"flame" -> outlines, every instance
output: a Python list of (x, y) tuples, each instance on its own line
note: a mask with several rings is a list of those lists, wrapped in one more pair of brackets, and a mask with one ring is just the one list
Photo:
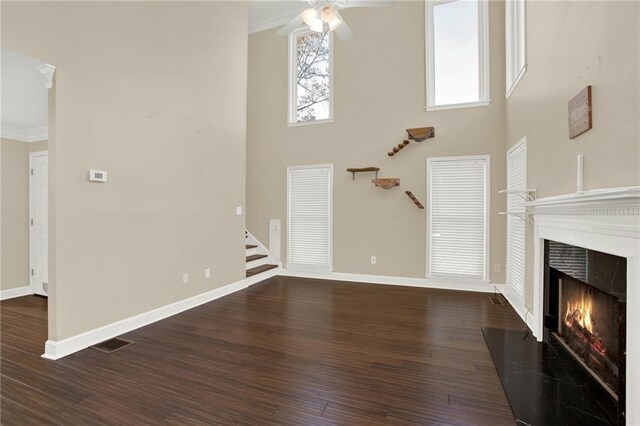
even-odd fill
[(567, 304), (567, 309), (565, 317), (565, 322), (567, 326), (571, 326), (573, 321), (577, 322), (582, 327), (591, 333), (595, 332), (592, 317), (593, 302), (590, 296), (583, 293), (581, 299), (574, 302), (568, 301)]

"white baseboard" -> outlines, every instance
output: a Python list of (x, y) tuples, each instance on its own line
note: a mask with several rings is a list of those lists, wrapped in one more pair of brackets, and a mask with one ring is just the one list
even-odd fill
[(45, 347), (45, 352), (41, 357), (52, 360), (57, 360), (96, 344), (142, 327), (233, 293), (244, 289), (256, 283), (272, 277), (278, 274), (278, 267), (274, 269), (240, 281), (214, 289), (210, 291), (119, 321), (70, 337), (59, 341), (47, 340)]
[(0, 300), (5, 300), (13, 298), (25, 296), (34, 294), (33, 293), (31, 286), (22, 286), (24, 287), (12, 288), (13, 289), (0, 290)]
[[(527, 309), (524, 304), (524, 303), (519, 300), (519, 298), (514, 296), (506, 284), (493, 284), (497, 291), (501, 293), (525, 323), (530, 330), (535, 330), (537, 322), (533, 314), (531, 309)], [(541, 340), (542, 336), (534, 336), (539, 340)]]
[(357, 274), (330, 272), (332, 273), (314, 273), (302, 272), (286, 269), (282, 269), (279, 274), (285, 276), (355, 282), (404, 286), (439, 289), (464, 291), (483, 292), (489, 293), (494, 292), (494, 288), (489, 281), (477, 280), (451, 279), (419, 278), (398, 277), (386, 276)]

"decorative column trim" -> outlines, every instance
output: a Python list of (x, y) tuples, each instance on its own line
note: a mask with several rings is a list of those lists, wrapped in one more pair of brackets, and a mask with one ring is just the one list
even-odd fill
[(52, 88), (53, 81), (53, 77), (55, 72), (55, 66), (48, 64), (41, 64), (43, 65), (36, 66), (36, 70), (40, 72), (45, 78), (46, 79), (45, 86), (48, 90)]

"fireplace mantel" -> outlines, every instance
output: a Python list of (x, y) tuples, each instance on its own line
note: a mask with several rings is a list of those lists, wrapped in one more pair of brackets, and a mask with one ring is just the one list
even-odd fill
[(600, 189), (576, 193), (542, 198), (529, 202), (525, 203), (528, 212), (537, 215), (541, 214), (550, 215), (640, 215), (640, 187), (624, 187), (620, 188)]
[(544, 263), (544, 240), (551, 240), (627, 258), (627, 375), (626, 416), (627, 424), (640, 425), (640, 308), (640, 228), (640, 187), (627, 187), (587, 191), (571, 194), (542, 198), (526, 203), (527, 212), (533, 219), (534, 236), (533, 301), (532, 307), (533, 317), (528, 322), (535, 337), (541, 341), (543, 337)]

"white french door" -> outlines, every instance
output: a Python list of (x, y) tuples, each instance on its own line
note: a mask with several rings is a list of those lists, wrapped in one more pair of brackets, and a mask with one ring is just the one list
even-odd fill
[(428, 209), (427, 213), (428, 245), (428, 277), (452, 277), (480, 281), (488, 280), (488, 218), (489, 156), (464, 156), (460, 157), (427, 158)]
[(526, 240), (526, 222), (522, 219), (527, 210), (524, 205), (527, 186), (527, 142), (525, 137), (507, 152), (507, 211), (514, 214), (507, 215), (507, 247), (506, 280), (507, 287), (512, 295), (516, 297), (520, 303), (524, 303)]
[(288, 205), (287, 268), (303, 271), (316, 272), (330, 272), (332, 268), (332, 200), (333, 178), (333, 165), (315, 165), (311, 166), (294, 166), (288, 168)]
[(30, 205), (30, 282), (32, 290), (35, 294), (44, 295), (48, 295), (48, 180), (48, 151), (32, 152), (29, 157), (30, 165), (30, 178), (29, 183), (30, 193), (29, 195)]

